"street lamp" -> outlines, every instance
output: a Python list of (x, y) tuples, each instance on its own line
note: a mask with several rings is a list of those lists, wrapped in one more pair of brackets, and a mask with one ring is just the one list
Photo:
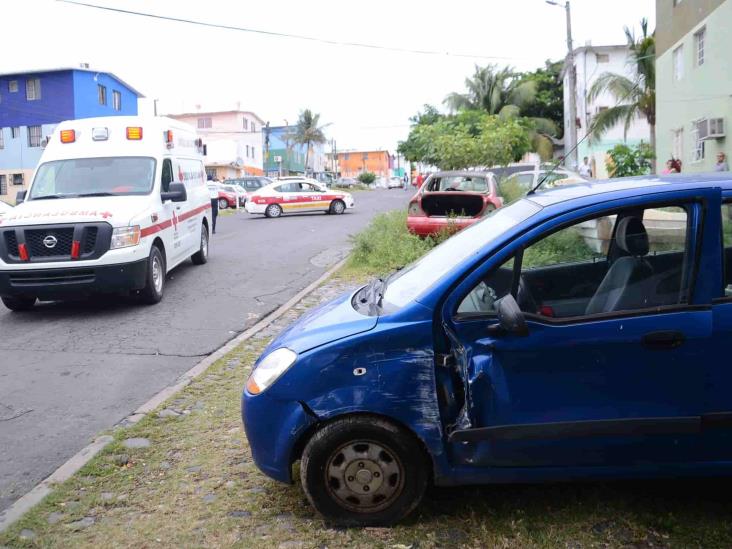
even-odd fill
[(577, 118), (576, 99), (576, 84), (572, 38), (571, 29), (571, 22), (570, 1), (560, 2), (556, 0), (544, 0), (548, 4), (565, 8), (566, 16), (567, 54), (565, 62), (565, 69), (567, 74), (569, 89), (568, 95), (569, 103), (569, 120), (568, 131), (569, 135), (565, 137), (565, 151), (570, 151), (569, 156), (565, 155), (565, 159), (569, 159), (570, 162), (569, 169), (576, 169), (578, 165), (578, 160), (576, 147), (577, 141), (577, 129), (576, 122)]

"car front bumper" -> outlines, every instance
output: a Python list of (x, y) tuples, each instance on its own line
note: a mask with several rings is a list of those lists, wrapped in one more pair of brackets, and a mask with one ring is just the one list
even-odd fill
[(317, 418), (306, 412), (303, 406), (297, 401), (282, 401), (271, 397), (267, 392), (257, 395), (249, 395), (245, 389), (242, 396), (241, 411), (245, 432), (250, 445), (253, 459), (258, 468), (264, 473), (274, 479), (286, 483), (292, 483), (292, 473), (293, 451), (298, 441), (305, 432), (317, 422)]
[(143, 259), (133, 262), (99, 266), (77, 267), (66, 266), (43, 269), (6, 270), (0, 271), (0, 297), (35, 297), (42, 300), (49, 300), (80, 297), (97, 293), (118, 293), (145, 288), (147, 276), (147, 260)]
[(409, 216), (407, 219), (407, 227), (409, 231), (420, 236), (427, 236), (436, 234), (445, 229), (460, 230), (473, 224), (483, 219), (479, 217), (467, 218), (453, 218), (443, 217)]

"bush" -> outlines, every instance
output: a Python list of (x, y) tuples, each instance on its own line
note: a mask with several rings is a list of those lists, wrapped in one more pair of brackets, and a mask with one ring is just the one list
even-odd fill
[(437, 244), (450, 236), (450, 231), (445, 231), (434, 237), (421, 238), (409, 232), (406, 225), (407, 217), (406, 211), (393, 211), (377, 215), (366, 228), (351, 238), (354, 246), (346, 268), (364, 275), (380, 275), (389, 273), (418, 259)]
[(632, 147), (622, 144), (617, 145), (607, 152), (610, 158), (606, 162), (606, 167), (611, 177), (624, 177), (650, 174), (651, 170), (651, 161), (654, 157), (654, 153), (648, 144), (641, 142), (638, 146)]
[(364, 172), (360, 174), (359, 175), (357, 179), (362, 183), (368, 185), (374, 182), (376, 178), (375, 174), (371, 172)]

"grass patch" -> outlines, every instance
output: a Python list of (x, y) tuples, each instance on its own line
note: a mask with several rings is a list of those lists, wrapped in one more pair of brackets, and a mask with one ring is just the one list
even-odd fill
[(353, 237), (353, 249), (344, 270), (346, 275), (356, 275), (367, 276), (389, 273), (418, 259), (451, 234), (449, 229), (433, 237), (422, 238), (409, 232), (406, 225), (407, 219), (407, 211), (393, 211), (376, 215), (368, 227)]

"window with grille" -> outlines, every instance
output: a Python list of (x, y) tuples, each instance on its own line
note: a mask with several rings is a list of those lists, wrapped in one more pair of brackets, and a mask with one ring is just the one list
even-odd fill
[(198, 118), (197, 123), (197, 127), (200, 129), (204, 129), (211, 128), (212, 126), (212, 121), (211, 117), (206, 117), (202, 118)]
[[(0, 149), (4, 149), (4, 135), (3, 130), (4, 129), (0, 128)], [(1, 192), (0, 194), (2, 194)]]
[(107, 98), (106, 87), (102, 85), (98, 85), (98, 101), (100, 105), (106, 105), (107, 103)]
[(698, 31), (694, 34), (694, 38), (696, 54), (696, 65), (701, 67), (704, 63), (705, 45), (705, 39), (706, 31), (705, 27)]
[(42, 127), (39, 125), (36, 125), (27, 127), (28, 137), (28, 147), (40, 147), (41, 141)]
[(113, 109), (117, 111), (121, 111), (121, 93), (118, 91), (113, 91)]
[(704, 139), (707, 134), (707, 119), (692, 122), (692, 129), (691, 133), (694, 146), (692, 153), (692, 162), (699, 162), (703, 160), (705, 156), (705, 143)]
[(7, 176), (5, 175), (0, 175), (0, 195), (4, 195), (8, 194), (7, 183)]
[(37, 78), (33, 78), (31, 79), (27, 79), (26, 84), (26, 98), (28, 101), (37, 100), (41, 99), (41, 89), (40, 80)]

